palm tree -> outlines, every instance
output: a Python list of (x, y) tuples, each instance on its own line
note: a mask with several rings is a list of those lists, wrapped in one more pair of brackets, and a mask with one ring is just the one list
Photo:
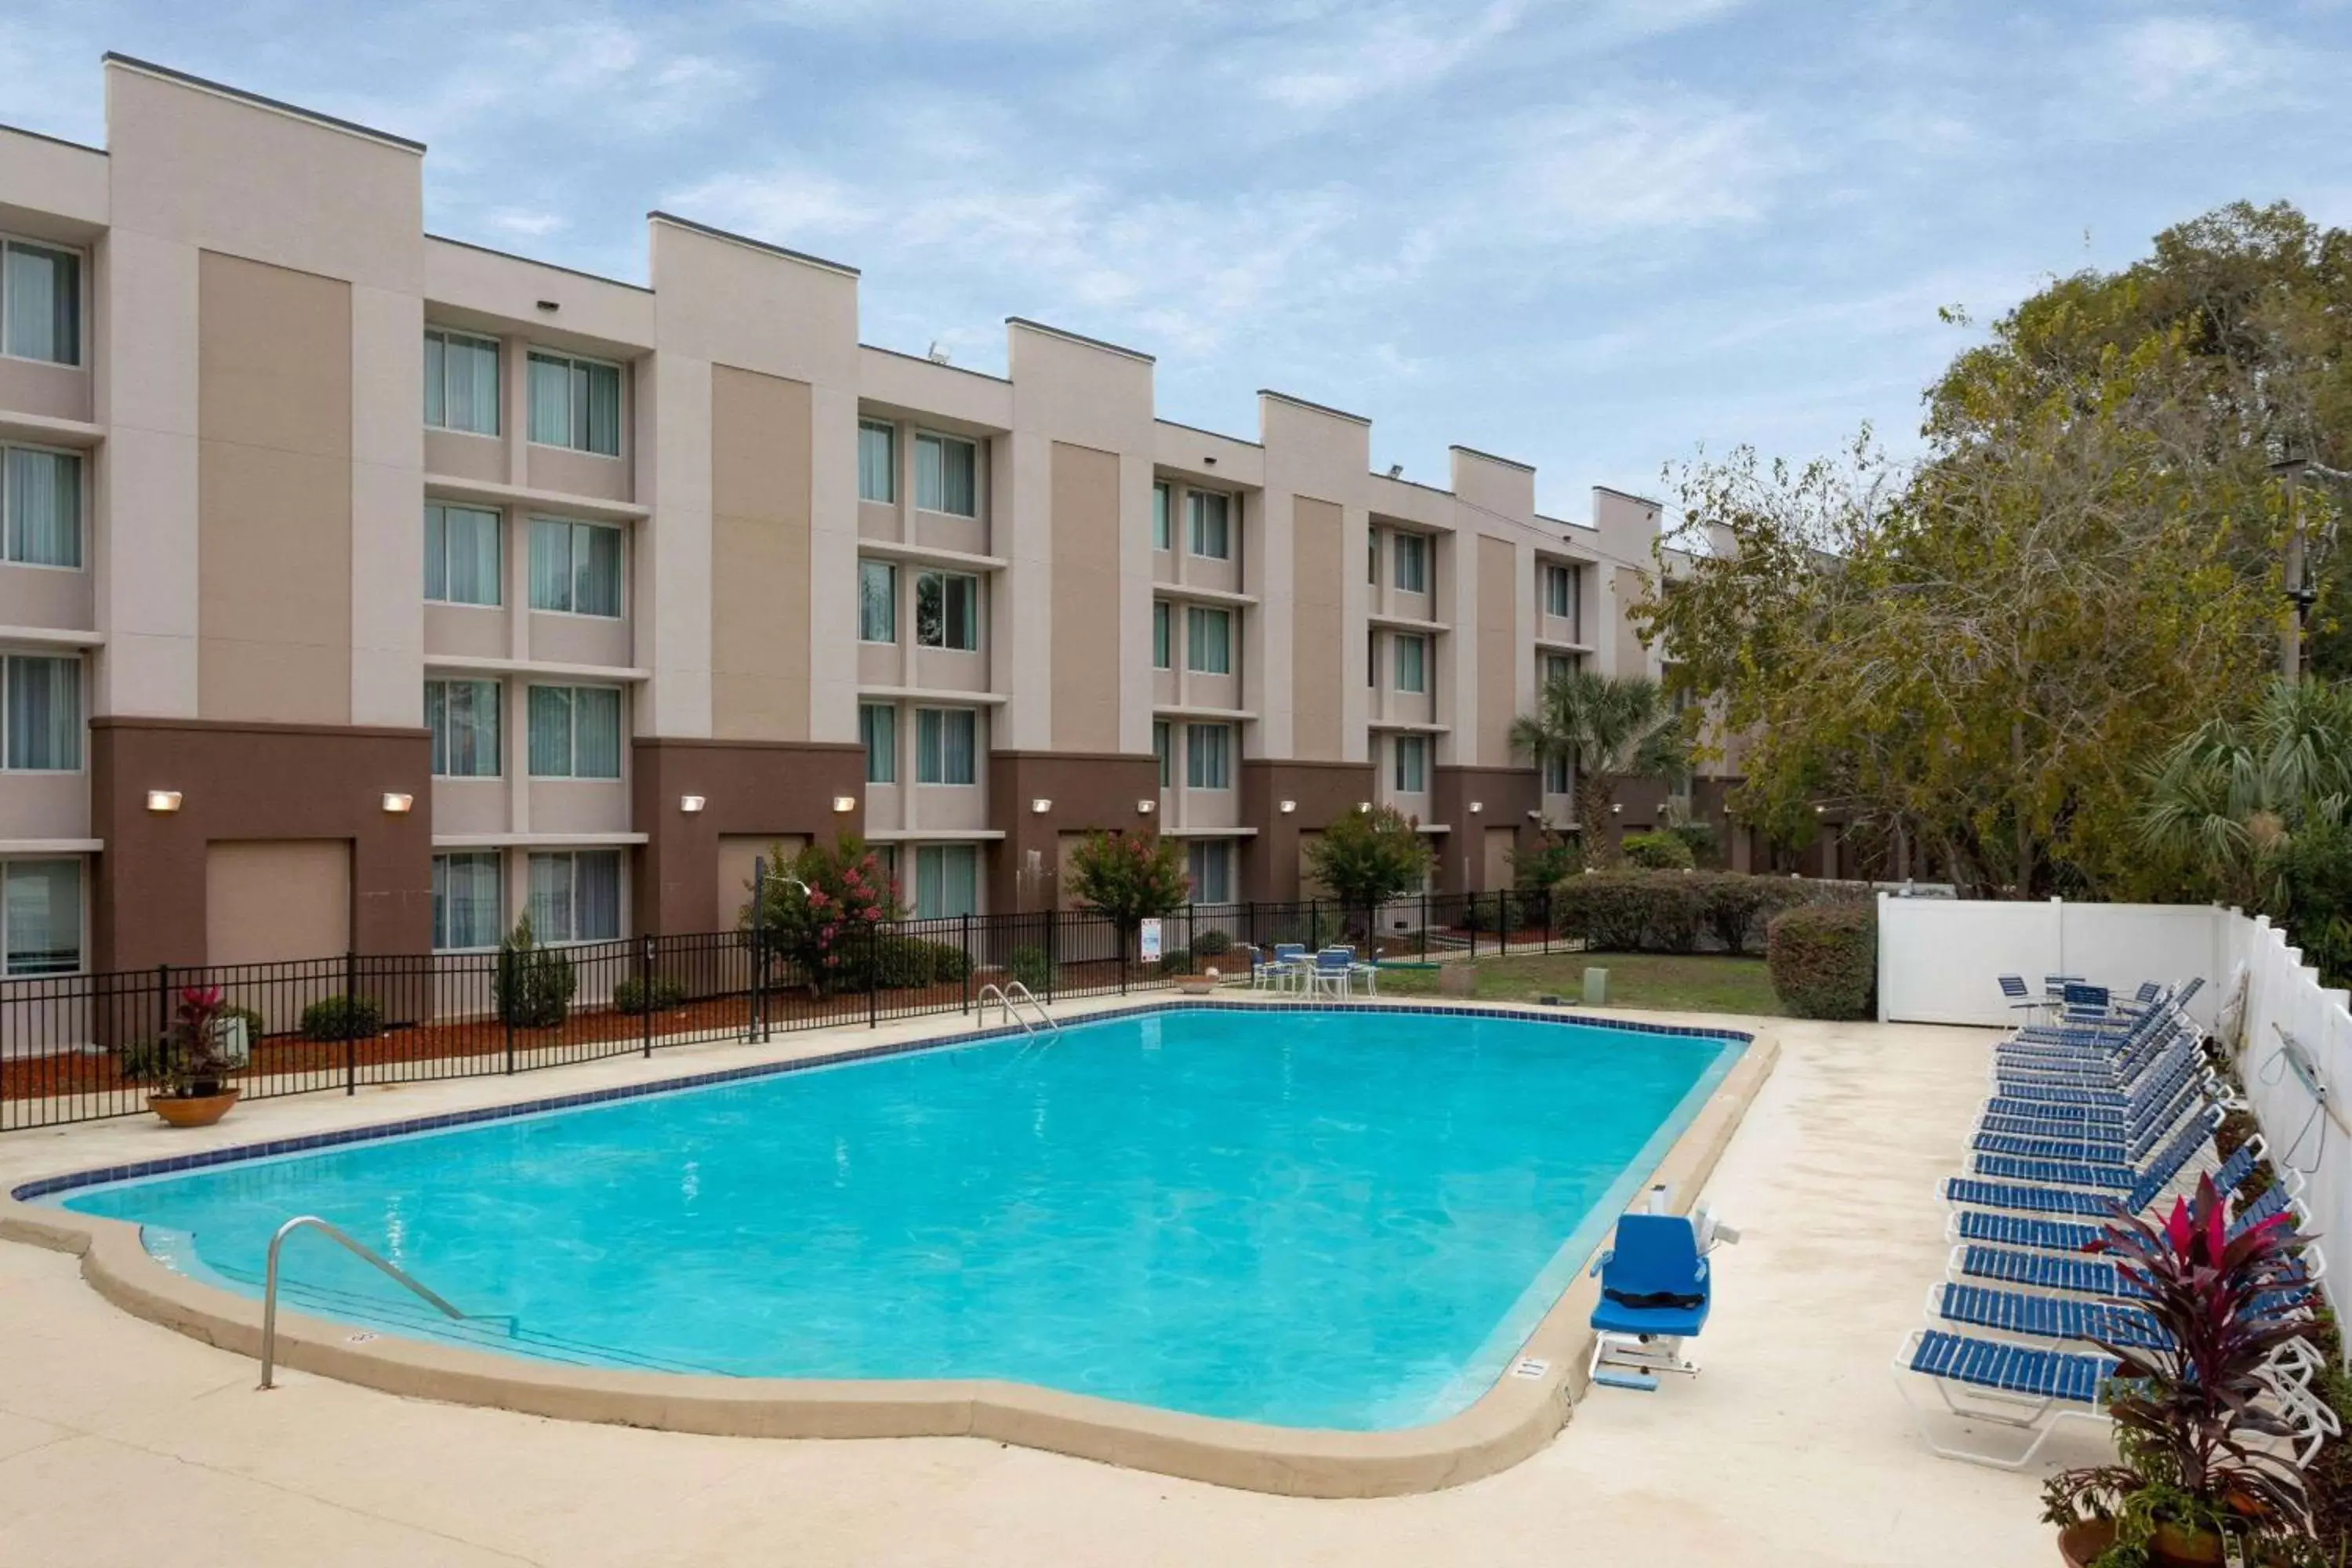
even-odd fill
[(1688, 745), (1678, 716), (1657, 681), (1640, 677), (1613, 677), (1578, 668), (1552, 678), (1539, 694), (1537, 711), (1514, 719), (1509, 736), (1513, 750), (1531, 753), (1539, 769), (1554, 757), (1573, 758), (1576, 813), (1587, 863), (1612, 862), (1618, 851), (1607, 834), (1612, 796), (1619, 781), (1633, 778), (1678, 780), (1688, 769)]
[(2276, 681), (2245, 719), (2210, 719), (2170, 746), (2152, 771), (2137, 829), (2143, 847), (2206, 874), (2224, 895), (2248, 907), (2280, 913), (2285, 894), (2282, 879), (2294, 838), (2346, 826), (2352, 811), (2352, 685)]

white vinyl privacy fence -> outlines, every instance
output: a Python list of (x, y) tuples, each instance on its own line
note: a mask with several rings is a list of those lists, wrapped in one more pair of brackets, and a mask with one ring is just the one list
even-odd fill
[[(1904, 900), (1882, 896), (1879, 904), (1879, 1016), (1885, 1021), (2007, 1025), (2017, 1021), (1999, 991), (1998, 975), (2019, 973), (2038, 994), (2047, 974), (2070, 974), (2126, 993), (2146, 980), (2170, 984), (2200, 976), (2205, 983), (2190, 1011), (2234, 1053), (2249, 1100), (2275, 1164), (2302, 1177), (2304, 1199), (2325, 1250), (2352, 1262), (2352, 1018), (2346, 991), (2323, 986), (2285, 932), (2264, 918), (2211, 907)], [(2340, 1315), (2347, 1303), (2342, 1275), (2330, 1272), (2327, 1291)]]

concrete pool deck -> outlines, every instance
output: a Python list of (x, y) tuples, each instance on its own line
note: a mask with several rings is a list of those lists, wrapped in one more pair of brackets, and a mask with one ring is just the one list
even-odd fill
[[(1969, 1110), (1981, 1097), (1987, 1034), (1945, 1029), (1774, 1022), (1782, 1059), (1717, 1166), (1708, 1194), (1746, 1239), (1718, 1257), (1718, 1309), (1698, 1352), (1708, 1370), (1652, 1395), (1599, 1391), (1556, 1441), (1514, 1468), (1446, 1493), (1367, 1501), (1312, 1501), (1242, 1493), (964, 1437), (798, 1443), (640, 1431), (406, 1400), (294, 1372), (278, 1393), (254, 1393), (254, 1363), (118, 1312), (82, 1283), (70, 1256), (0, 1246), (0, 1561), (101, 1563), (158, 1554), (223, 1563), (729, 1562), (1178, 1563), (1236, 1556), (1257, 1563), (1537, 1563), (1605, 1552), (1643, 1561), (1976, 1563), (2049, 1559), (2033, 1479), (1936, 1460), (1918, 1442), (1885, 1367), (1946, 1255), (1934, 1180), (1958, 1167)], [(272, 1101), (244, 1108), (213, 1136), (231, 1143), (756, 1060), (751, 1047), (716, 1045), (532, 1075)], [(0, 1180), (165, 1152), (161, 1127), (131, 1121), (0, 1137)], [(757, 1048), (761, 1056), (841, 1048), (830, 1031)], [(2095, 1434), (2053, 1440), (2053, 1461), (2097, 1453)], [(1659, 1021), (1743, 1026), (1755, 1021), (1648, 1016)]]

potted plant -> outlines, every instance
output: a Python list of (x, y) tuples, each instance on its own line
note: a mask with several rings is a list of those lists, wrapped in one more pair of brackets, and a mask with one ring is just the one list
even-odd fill
[(218, 1121), (237, 1102), (238, 1089), (226, 1080), (232, 1068), (223, 1040), (224, 996), (220, 987), (184, 987), (179, 994), (172, 1025), (159, 1044), (155, 1072), (163, 1087), (150, 1096), (151, 1109), (173, 1127), (205, 1127)]
[(2045, 1521), (2061, 1526), (2061, 1555), (2077, 1568), (2222, 1563), (2227, 1538), (2237, 1538), (2244, 1563), (2299, 1562), (2312, 1542), (2309, 1506), (2299, 1470), (2261, 1444), (2295, 1430), (2278, 1410), (2266, 1367), (2273, 1352), (2304, 1330), (2284, 1304), (2303, 1276), (2296, 1254), (2303, 1242), (2283, 1214), (2231, 1235), (2226, 1203), (2208, 1178), (2201, 1178), (2192, 1200), (2178, 1200), (2160, 1226), (2119, 1212), (2094, 1248), (2110, 1254), (2132, 1295), (2113, 1304), (2146, 1311), (2161, 1330), (2162, 1347), (2100, 1343), (2119, 1363), (2106, 1395), (2120, 1463), (2063, 1471), (2044, 1484)]

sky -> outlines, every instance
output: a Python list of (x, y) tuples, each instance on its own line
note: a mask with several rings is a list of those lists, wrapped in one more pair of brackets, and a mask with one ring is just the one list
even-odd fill
[(1670, 464), (1742, 445), (1800, 459), (1838, 447), (1866, 421), (1898, 452), (1915, 447), (1922, 387), (1990, 321), (2054, 275), (2128, 264), (2158, 229), (2233, 199), (2292, 200), (2320, 221), (2352, 226), (2352, 148), (2342, 101), (2352, 75), (2352, 0), (2131, 1), (1852, 0), (707, 0), (530, 7), (292, 0), (12, 0), (0, 16), (0, 123), (102, 144), (101, 53), (110, 48), (425, 142), (427, 230), (637, 282), (646, 278), (645, 212), (656, 207), (859, 267), (864, 341), (1002, 374), (1011, 314), (1154, 353), (1160, 416), (1254, 437), (1261, 386), (1370, 416), (1374, 467), (1443, 486), (1451, 442), (1536, 464), (1540, 510), (1583, 521), (1591, 484), (1661, 495)]

